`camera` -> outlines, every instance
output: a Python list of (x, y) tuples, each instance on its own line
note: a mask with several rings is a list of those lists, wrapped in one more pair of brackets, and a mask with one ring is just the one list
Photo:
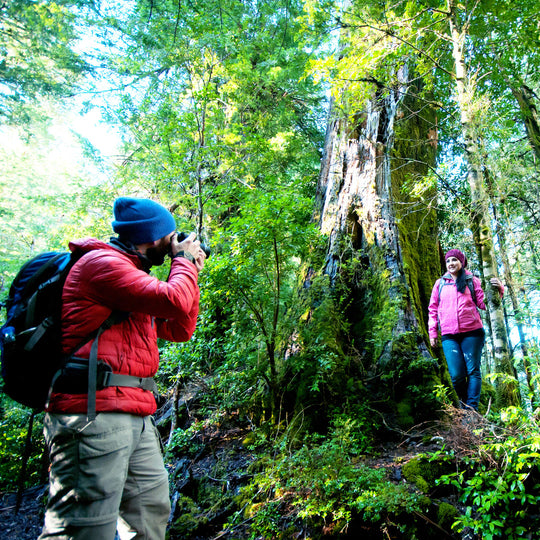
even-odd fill
[[(209, 258), (211, 253), (211, 249), (207, 246), (201, 242), (200, 247), (204, 252), (206, 256), (207, 260)], [(177, 242), (181, 242), (186, 239), (189, 235), (189, 233), (183, 232), (179, 232), (177, 235)]]

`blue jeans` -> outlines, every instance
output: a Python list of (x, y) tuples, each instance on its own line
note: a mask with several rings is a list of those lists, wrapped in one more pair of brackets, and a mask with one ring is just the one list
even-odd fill
[(484, 335), (473, 335), (465, 334), (462, 336), (456, 334), (451, 336), (446, 336), (442, 341), (442, 345), (452, 382), (461, 404), (477, 410), (480, 396), (482, 382), (481, 373), (481, 359), (482, 351), (485, 339)]

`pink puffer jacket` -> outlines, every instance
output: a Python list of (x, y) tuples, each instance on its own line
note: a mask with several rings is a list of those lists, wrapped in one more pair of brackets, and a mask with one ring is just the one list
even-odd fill
[[(479, 329), (483, 327), (482, 321), (477, 307), (485, 311), (484, 296), (480, 281), (477, 277), (473, 275), (473, 282), (477, 304), (475, 304), (468, 286), (462, 294), (458, 292), (451, 274), (447, 273), (442, 278), (438, 279), (433, 287), (428, 310), (429, 314), (428, 326), (430, 338), (437, 338), (440, 323), (441, 335), (461, 333)], [(439, 284), (441, 279), (445, 280), (447, 284), (442, 287), (441, 295), (439, 299)], [(473, 274), (466, 270), (467, 275)]]
[[(127, 319), (103, 332), (99, 339), (98, 358), (109, 364), (115, 373), (140, 377), (153, 377), (157, 372), (159, 360), (157, 337), (172, 341), (186, 341), (190, 339), (195, 329), (199, 306), (198, 272), (194, 264), (183, 258), (173, 258), (170, 274), (167, 281), (162, 281), (144, 272), (139, 258), (120, 249), (95, 239), (88, 239), (70, 243), (70, 250), (81, 250), (86, 253), (74, 266), (69, 274), (63, 291), (62, 324), (62, 340), (64, 352), (68, 354), (107, 319), (113, 309), (130, 313)], [(157, 408), (152, 392), (140, 388), (122, 387), (108, 387), (96, 392), (96, 412), (120, 411), (142, 416), (153, 414)], [(66, 413), (85, 413), (87, 409), (87, 394), (71, 394), (53, 393), (47, 411)], [(90, 342), (77, 351), (77, 357), (88, 358), (91, 346)]]

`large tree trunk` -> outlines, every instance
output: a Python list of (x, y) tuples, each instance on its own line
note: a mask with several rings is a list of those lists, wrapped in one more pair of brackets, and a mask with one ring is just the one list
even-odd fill
[[(324, 270), (342, 305), (346, 306), (350, 332), (344, 339), (356, 350), (360, 350), (371, 379), (380, 381), (373, 391), (375, 396), (389, 405), (388, 411), (402, 427), (423, 419), (434, 412), (434, 386), (440, 382), (440, 368), (427, 349), (426, 308), (433, 284), (440, 273), (437, 240), (436, 215), (429, 203), (435, 200), (436, 194), (432, 188), (417, 198), (410, 195), (411, 187), (424, 177), (436, 154), (435, 111), (420, 106), (414, 96), (406, 95), (408, 82), (406, 69), (401, 68), (395, 89), (377, 87), (371, 100), (364, 105), (365, 111), (358, 112), (356, 126), (337, 116), (338, 107), (331, 110), (318, 189), (315, 216), (322, 232), (329, 236)], [(407, 100), (406, 117), (400, 108)], [(395, 130), (405, 135), (395, 141)], [(405, 182), (410, 182), (409, 189), (404, 189)], [(396, 126), (396, 119), (401, 117), (400, 125)]]
[[(468, 180), (471, 192), (472, 211), (471, 215), (472, 227), (476, 229), (481, 257), (483, 275), (485, 282), (486, 304), (490, 315), (494, 347), (494, 356), (497, 372), (506, 375), (515, 376), (508, 348), (508, 342), (501, 300), (498, 292), (490, 284), (490, 279), (497, 276), (497, 266), (493, 243), (493, 238), (489, 216), (489, 205), (481, 158), (481, 153), (478, 145), (479, 135), (476, 128), (473, 111), (474, 93), (474, 83), (468, 79), (465, 58), (466, 27), (460, 27), (458, 8), (453, 0), (449, 0), (449, 22), (452, 41), (455, 70), (455, 79), (457, 99), (461, 118), (462, 133), (468, 170)], [(517, 384), (504, 377), (497, 385), (498, 406), (519, 405), (519, 396)]]

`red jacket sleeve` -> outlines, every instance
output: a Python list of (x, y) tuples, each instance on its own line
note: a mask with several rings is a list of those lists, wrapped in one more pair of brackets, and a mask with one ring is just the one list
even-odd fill
[(188, 313), (174, 319), (157, 319), (157, 336), (160, 338), (176, 342), (184, 342), (190, 340), (195, 329), (199, 310), (199, 297), (198, 290), (193, 302), (191, 311)]
[(94, 302), (108, 307), (113, 310), (145, 313), (160, 319), (173, 319), (184, 320), (187, 314), (192, 314), (195, 301), (198, 305), (199, 291), (197, 281), (198, 273), (196, 268), (190, 261), (180, 258), (176, 258), (172, 261), (170, 274), (167, 281), (162, 281), (137, 268), (127, 259), (113, 255), (102, 255), (93, 265), (94, 260), (88, 258), (80, 270), (79, 286), (83, 294)]

